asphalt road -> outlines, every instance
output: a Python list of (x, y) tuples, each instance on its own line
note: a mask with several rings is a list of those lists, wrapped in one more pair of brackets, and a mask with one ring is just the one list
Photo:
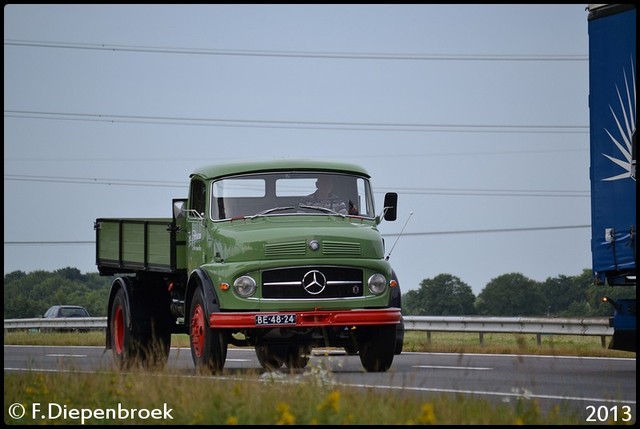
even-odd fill
[[(536, 399), (543, 410), (554, 405), (572, 408), (584, 418), (584, 424), (600, 424), (598, 413), (617, 414), (621, 424), (624, 415), (630, 415), (634, 423), (636, 419), (636, 359), (521, 355), (457, 354), (437, 353), (404, 353), (395, 356), (392, 367), (385, 373), (366, 373), (362, 367), (358, 356), (350, 356), (335, 350), (314, 350), (314, 354), (304, 372), (320, 368), (338, 384), (360, 388), (372, 388), (422, 396), (426, 399), (429, 395), (458, 394), (504, 402), (513, 401), (520, 397)], [(4, 371), (84, 371), (95, 372), (113, 369), (111, 353), (102, 347), (20, 346), (4, 345)], [(229, 378), (251, 374), (258, 380), (265, 377), (300, 378), (302, 371), (293, 374), (284, 368), (275, 373), (266, 373), (260, 366), (253, 350), (230, 348), (223, 373), (215, 377)], [(193, 376), (195, 371), (189, 348), (172, 348), (167, 368), (175, 373)]]

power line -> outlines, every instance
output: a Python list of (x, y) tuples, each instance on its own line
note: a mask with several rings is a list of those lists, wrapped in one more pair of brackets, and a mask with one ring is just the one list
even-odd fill
[(509, 133), (588, 133), (589, 125), (512, 125), (496, 124), (492, 125), (474, 124), (431, 124), (409, 123), (385, 123), (305, 121), (265, 120), (210, 118), (125, 115), (67, 112), (54, 112), (19, 110), (4, 110), (4, 117), (36, 119), (86, 121), (116, 123), (127, 123), (214, 126), (250, 128), (277, 128), (375, 131), (444, 132)]
[[(589, 148), (584, 147), (572, 149), (551, 149), (529, 150), (506, 150), (484, 151), (446, 152), (414, 153), (390, 153), (358, 154), (359, 159), (370, 158), (414, 158), (418, 157), (479, 156), (508, 155), (541, 154), (557, 153), (580, 152), (587, 152)], [(19, 157), (5, 157), (3, 161), (20, 162), (98, 162), (102, 163), (109, 162), (163, 162), (187, 162), (196, 161), (200, 162), (202, 158), (186, 157), (157, 158), (143, 157), (112, 157), (108, 158), (102, 157), (97, 158), (89, 157), (78, 158), (64, 157), (48, 157), (44, 158), (30, 157), (21, 158)], [(238, 158), (216, 158), (220, 160), (232, 160)]]
[[(402, 236), (415, 236), (438, 235), (468, 234), (483, 233), (493, 233), (516, 232), (526, 232), (535, 231), (552, 230), (575, 229), (591, 228), (591, 225), (570, 225), (568, 226), (560, 226), (538, 227), (512, 228), (491, 229), (481, 230), (471, 230), (449, 231), (445, 231), (402, 233)], [(399, 236), (401, 233), (389, 233), (381, 235), (384, 237), (390, 237)]]
[[(589, 191), (567, 190), (538, 190), (464, 188), (455, 189), (449, 188), (431, 188), (421, 187), (409, 188), (405, 187), (393, 188), (378, 187), (376, 193), (382, 193), (386, 191), (393, 191), (403, 194), (460, 196), (523, 196), (528, 197), (532, 196), (549, 197), (590, 197)], [(97, 185), (166, 187), (187, 188), (188, 184), (178, 182), (128, 179), (90, 178), (73, 177), (41, 176), (8, 174), (4, 176), (4, 180), (15, 181), (33, 182), (56, 183), (84, 184)]]
[(465, 54), (413, 54), (334, 52), (288, 51), (215, 49), (195, 48), (161, 47), (147, 46), (123, 45), (91, 44), (4, 39), (4, 45), (9, 46), (104, 51), (119, 52), (137, 52), (171, 54), (202, 55), (296, 58), (346, 59), (357, 60), (401, 60), (424, 61), (504, 61), (529, 62), (533, 61), (554, 62), (583, 62), (588, 61), (588, 55), (562, 55), (540, 54), (527, 55)]
[(14, 181), (33, 182), (56, 183), (86, 184), (101, 185), (126, 186), (159, 187), (177, 187), (184, 188), (188, 187), (188, 184), (175, 182), (143, 180), (113, 179), (103, 178), (90, 178), (68, 177), (44, 176), (18, 175), (13, 175), (9, 174), (4, 176), (4, 180)]
[[(505, 228), (497, 229), (475, 230), (445, 231), (415, 232), (402, 233), (402, 236), (418, 236), (441, 235), (466, 234), (487, 233), (529, 232), (535, 231), (552, 230), (578, 229), (589, 228), (592, 225), (570, 225), (566, 226), (533, 227), (517, 228)], [(95, 245), (96, 241), (4, 241), (4, 246), (29, 246), (52, 245)], [(400, 233), (386, 233), (381, 235), (384, 237), (395, 237), (400, 235)]]
[(448, 189), (410, 188), (384, 188), (378, 187), (376, 191), (392, 191), (404, 194), (426, 195), (461, 196), (509, 196), (518, 197), (522, 196), (527, 197), (560, 197), (564, 198), (571, 197), (590, 197), (590, 191), (584, 191), (548, 190), (507, 190), (497, 189), (493, 190), (489, 189)]

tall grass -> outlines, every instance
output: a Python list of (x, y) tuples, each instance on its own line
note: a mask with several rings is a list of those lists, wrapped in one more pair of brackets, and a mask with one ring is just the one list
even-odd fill
[[(427, 396), (399, 392), (381, 393), (373, 389), (361, 389), (339, 386), (333, 382), (330, 371), (312, 367), (298, 375), (285, 375), (278, 373), (266, 373), (259, 377), (250, 373), (229, 377), (179, 376), (170, 372), (106, 372), (94, 374), (73, 372), (51, 373), (29, 372), (21, 374), (5, 373), (4, 394), (5, 422), (15, 424), (215, 424), (223, 425), (312, 424), (316, 425), (375, 424), (577, 424), (581, 417), (558, 406), (544, 413), (535, 400), (519, 399), (511, 403), (493, 404), (487, 400), (435, 394)], [(12, 419), (7, 410), (15, 403), (25, 405), (27, 412), (21, 419)], [(158, 418), (153, 418), (150, 410), (157, 410)], [(53, 407), (54, 414), (48, 414), (49, 407)], [(95, 410), (100, 410), (104, 415), (97, 415)], [(33, 414), (34, 405), (40, 410)]]

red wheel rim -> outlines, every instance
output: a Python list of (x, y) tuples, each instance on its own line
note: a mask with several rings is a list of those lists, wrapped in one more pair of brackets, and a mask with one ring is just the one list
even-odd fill
[(115, 313), (113, 317), (113, 345), (117, 354), (119, 355), (123, 353), (124, 347), (124, 312), (122, 306), (117, 306)]
[(197, 304), (194, 309), (191, 321), (191, 340), (192, 348), (196, 356), (197, 357), (201, 357), (203, 353), (205, 340), (204, 336), (205, 330), (204, 312), (201, 305)]

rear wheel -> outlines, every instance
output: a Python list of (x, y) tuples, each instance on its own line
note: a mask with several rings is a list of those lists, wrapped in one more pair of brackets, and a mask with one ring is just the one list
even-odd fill
[(111, 344), (114, 360), (116, 364), (120, 369), (124, 369), (129, 366), (131, 353), (130, 338), (131, 335), (127, 327), (128, 321), (125, 306), (125, 298), (123, 290), (121, 288), (116, 294), (113, 301), (111, 309), (111, 327), (110, 325)]
[(165, 331), (156, 333), (152, 331), (150, 332), (144, 332), (139, 335), (139, 341), (141, 345), (141, 358), (143, 366), (150, 369), (159, 369), (165, 366), (169, 356), (170, 352), (171, 333)]
[(133, 328), (126, 305), (127, 299), (124, 289), (120, 288), (114, 297), (111, 309), (111, 323), (110, 330), (112, 351), (115, 362), (119, 369), (127, 369), (142, 365), (143, 361), (142, 345), (134, 333)]
[(166, 364), (170, 351), (171, 333), (161, 321), (161, 317), (154, 317), (153, 308), (146, 307), (143, 303), (133, 304), (133, 311), (139, 311), (138, 318), (130, 319), (131, 315), (127, 311), (127, 297), (122, 287), (116, 292), (111, 308), (110, 332), (111, 347), (116, 365), (121, 369), (127, 369), (140, 366), (148, 369), (161, 368)]
[(226, 358), (228, 344), (223, 330), (210, 328), (208, 324), (208, 319), (204, 304), (202, 289), (198, 287), (193, 297), (190, 312), (190, 336), (191, 352), (194, 363), (197, 370), (216, 374), (222, 372)]

